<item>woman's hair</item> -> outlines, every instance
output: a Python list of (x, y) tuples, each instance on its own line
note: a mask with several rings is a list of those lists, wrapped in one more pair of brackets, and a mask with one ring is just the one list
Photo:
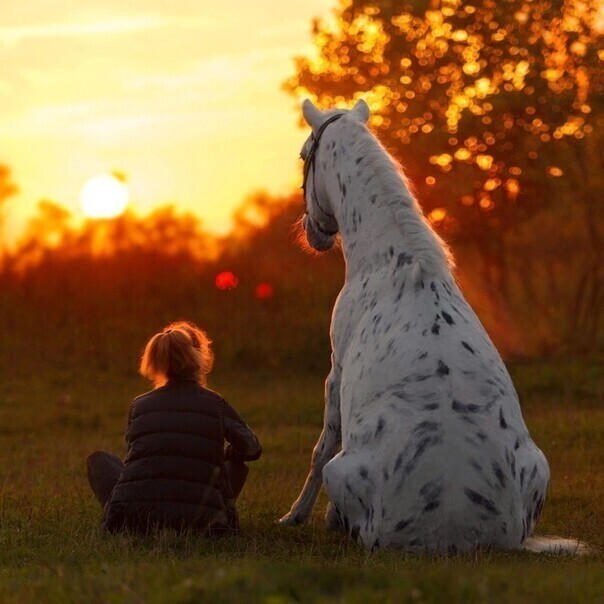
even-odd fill
[(194, 324), (184, 321), (179, 321), (169, 325), (161, 332), (153, 336), (146, 345), (141, 361), (139, 370), (142, 375), (153, 381), (156, 387), (160, 387), (170, 380), (194, 379), (200, 384), (205, 385), (207, 374), (211, 371), (213, 363), (213, 354), (210, 348), (211, 341), (206, 334)]

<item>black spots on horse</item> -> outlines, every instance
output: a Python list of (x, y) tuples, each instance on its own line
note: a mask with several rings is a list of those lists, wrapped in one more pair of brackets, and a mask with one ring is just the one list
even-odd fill
[(434, 411), (439, 409), (439, 404), (437, 403), (429, 403), (425, 405), (424, 405), (423, 409), (427, 411)]
[(427, 329), (424, 329), (422, 332), (422, 337), (425, 337), (427, 334)]
[(403, 252), (398, 255), (397, 264), (397, 268), (401, 268), (400, 267), (405, 265), (409, 265), (413, 263), (413, 256), (404, 252)]
[(353, 489), (348, 480), (346, 480), (345, 483), (345, 487), (348, 492), (352, 495), (356, 495)]
[(427, 380), (430, 379), (431, 375), (429, 374), (417, 374), (412, 376), (406, 381), (418, 382), (422, 382)]
[(430, 288), (431, 290), (435, 295), (435, 304), (438, 304), (440, 300), (440, 296), (437, 290), (435, 282), (432, 281), (430, 284)]
[(410, 327), (410, 322), (407, 322), (403, 325), (402, 329), (405, 333), (409, 331)]
[(492, 462), (491, 466), (494, 473), (499, 483), (502, 488), (505, 488), (507, 482), (503, 471), (500, 465), (496, 462)]
[(428, 482), (422, 486), (419, 492), (420, 496), (423, 498), (425, 505), (423, 509), (424, 512), (429, 512), (438, 508), (441, 504), (440, 497), (443, 491), (442, 481), (438, 480), (434, 480)]
[(441, 311), (441, 314), (443, 318), (448, 325), (453, 325), (455, 324), (453, 318), (445, 311)]
[(496, 516), (500, 515), (500, 511), (492, 500), (477, 492), (469, 488), (464, 487), (464, 493), (473, 504), (483, 509), (490, 514)]
[(426, 352), (428, 351), (424, 352), (420, 355), (419, 355), (418, 359), (424, 360), (422, 359), (424, 359), (428, 356), (428, 352)]
[(397, 457), (395, 461), (394, 470), (392, 471), (396, 472), (400, 469), (402, 465), (403, 455), (401, 452)]
[(487, 439), (487, 435), (483, 432), (480, 431), (476, 433), (476, 437), (482, 442), (483, 442)]
[(471, 403), (467, 404), (464, 404), (453, 398), (452, 405), (452, 409), (456, 412), (462, 414), (475, 413), (479, 411), (480, 407), (476, 404)]
[(364, 156), (362, 156), (358, 157), (355, 161), (355, 165), (356, 164), (358, 165), (364, 158)]
[(518, 450), (520, 446), (520, 439), (516, 439), (514, 446), (514, 450)]
[(368, 468), (364, 466), (361, 466), (359, 469), (359, 474), (362, 479), (366, 480), (368, 477), (369, 471), (368, 473)]
[(413, 433), (417, 435), (422, 435), (428, 432), (433, 432), (437, 430), (441, 426), (436, 422), (427, 420), (418, 424), (414, 429)]
[(431, 333), (434, 335), (438, 336), (440, 333), (440, 323), (441, 317), (437, 314), (436, 313), (434, 320), (434, 322), (431, 327)]
[(389, 252), (391, 259), (394, 255), (394, 250), (393, 246), (390, 246), (389, 248)]
[(477, 461), (472, 459), (469, 462), (473, 469), (475, 469), (477, 472), (482, 473), (483, 471), (482, 467)]
[(383, 478), (384, 482), (388, 482), (390, 477), (389, 473), (388, 473), (387, 469), (383, 469)]
[(347, 190), (345, 182), (344, 184), (343, 182), (341, 188), (343, 197), (346, 197)]
[[(460, 414), (459, 419), (465, 423), (472, 426), (477, 426), (477, 424), (475, 420), (469, 415)], [(464, 438), (465, 438), (466, 442), (476, 446), (476, 442), (474, 441), (466, 434)]]
[(373, 206), (375, 204), (377, 199), (377, 195), (375, 194), (374, 194), (370, 196), (370, 201)]
[(417, 547), (422, 545), (422, 541), (418, 538), (414, 538), (409, 542), (409, 546), (413, 547)]
[(360, 531), (360, 527), (359, 525), (355, 525), (350, 532), (350, 535), (354, 542), (355, 540), (355, 543), (358, 539)]
[(405, 287), (405, 281), (403, 281), (400, 286), (396, 297), (395, 300), (395, 302), (399, 302), (401, 299), (403, 295)]
[(445, 290), (449, 295), (452, 295), (452, 291), (448, 284), (445, 282), (441, 282), (441, 284)]
[[(432, 433), (433, 434), (426, 435), (418, 444), (412, 459), (404, 467), (405, 475), (409, 475), (414, 469), (419, 458), (430, 448), (442, 442), (442, 436), (438, 434)], [(434, 423), (432, 422), (423, 422), (426, 423)]]
[(515, 479), (516, 477), (516, 463), (515, 458), (512, 458), (510, 466), (510, 470), (513, 478)]
[(521, 489), (524, 485), (524, 483), (525, 475), (526, 471), (524, 467), (523, 467), (520, 472), (520, 483)]
[(439, 377), (443, 377), (450, 374), (450, 370), (448, 366), (441, 360), (440, 361), (439, 359), (437, 368), (436, 373)]
[(501, 527), (501, 531), (502, 529), (503, 534), (507, 535), (507, 524), (506, 522), (502, 522)]
[(531, 474), (529, 478), (529, 481), (532, 482), (535, 478), (537, 474), (537, 465), (535, 464), (531, 472)]
[(533, 522), (535, 522), (536, 523), (541, 514), (543, 507), (544, 501), (544, 497), (539, 497), (536, 503), (533, 513)]
[(503, 410), (500, 406), (499, 419), (499, 423), (501, 428), (503, 429), (507, 429), (508, 427), (508, 425), (506, 421), (503, 412)]
[(369, 281), (369, 277), (368, 277), (363, 281), (362, 286), (363, 291), (365, 288), (366, 290), (367, 285)]
[(471, 354), (475, 354), (475, 352), (473, 348), (466, 342), (465, 341), (461, 341), (462, 346), (468, 350)]
[(385, 426), (385, 422), (384, 417), (380, 416), (377, 423), (376, 427), (375, 434), (376, 437), (380, 435), (383, 430)]
[(423, 509), (424, 512), (429, 512), (434, 510), (441, 506), (441, 502), (436, 500), (435, 500), (428, 503), (427, 503)]
[(395, 526), (395, 530), (397, 531), (401, 531), (405, 529), (411, 522), (413, 520), (409, 519), (401, 519)]

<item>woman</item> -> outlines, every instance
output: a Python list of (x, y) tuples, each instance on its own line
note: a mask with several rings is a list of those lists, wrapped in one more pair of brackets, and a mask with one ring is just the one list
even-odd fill
[[(127, 453), (123, 462), (115, 455), (102, 451), (95, 452), (87, 460), (89, 482), (103, 509), (103, 524), (111, 532), (125, 530), (144, 533), (153, 528), (167, 527), (192, 530), (210, 535), (238, 530), (239, 525), (235, 502), (244, 484), (248, 470), (244, 462), (258, 459), (263, 451), (258, 439), (236, 411), (218, 394), (206, 388), (206, 377), (212, 367), (213, 358), (208, 337), (196, 326), (187, 322), (176, 322), (151, 338), (147, 344), (141, 361), (140, 372), (154, 383), (155, 389), (136, 398), (130, 407), (126, 437)], [(224, 449), (225, 440), (231, 444)]]

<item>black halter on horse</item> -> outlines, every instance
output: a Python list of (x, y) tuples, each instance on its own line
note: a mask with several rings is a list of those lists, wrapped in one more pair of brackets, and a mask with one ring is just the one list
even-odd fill
[(302, 187), (305, 207), (305, 212), (312, 220), (315, 226), (325, 235), (330, 236), (336, 235), (338, 231), (324, 231), (314, 218), (310, 217), (306, 200), (306, 193), (307, 181), (309, 173), (312, 167), (313, 191), (316, 204), (322, 214), (331, 219), (336, 217), (323, 209), (319, 203), (316, 195), (314, 162), (316, 153), (317, 152), (320, 140), (327, 126), (341, 118), (345, 114), (341, 113), (333, 116), (326, 120), (317, 131), (316, 135), (312, 134), (313, 143), (307, 156), (304, 160), (304, 170)]

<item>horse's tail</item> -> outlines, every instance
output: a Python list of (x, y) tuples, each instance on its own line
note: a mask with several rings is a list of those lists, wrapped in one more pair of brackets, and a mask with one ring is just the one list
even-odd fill
[(576, 539), (563, 538), (554, 536), (533, 536), (526, 539), (521, 546), (521, 550), (529, 551), (535, 553), (546, 553), (562, 555), (576, 555), (580, 556), (594, 553), (594, 549), (586, 543)]

